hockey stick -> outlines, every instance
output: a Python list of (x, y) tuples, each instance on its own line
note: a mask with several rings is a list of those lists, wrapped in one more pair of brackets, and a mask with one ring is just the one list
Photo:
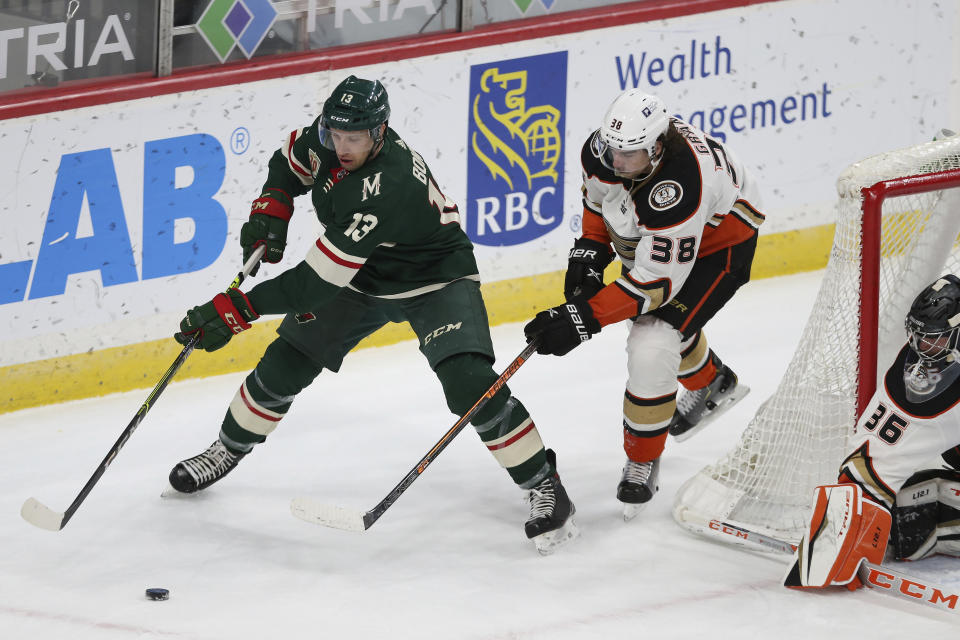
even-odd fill
[[(21, 509), (21, 516), (28, 522), (37, 527), (53, 531), (58, 531), (63, 529), (83, 502), (156, 401), (194, 349), (200, 337), (198, 332), (189, 340), (173, 363), (163, 375), (127, 426), (74, 500), (64, 512), (55, 512), (32, 496), (26, 500)], [(228, 289), (237, 288), (246, 278), (265, 252), (265, 246), (260, 246), (243, 266), (242, 271), (237, 274)]]
[[(960, 614), (960, 590), (937, 585), (927, 580), (895, 570), (886, 565), (879, 565), (863, 560), (858, 568), (857, 575), (863, 584), (872, 589), (879, 589), (892, 596)], [(739, 544), (747, 543), (768, 550), (786, 554), (793, 554), (796, 550), (796, 546), (787, 542), (749, 530), (739, 525), (712, 519), (702, 531), (720, 538), (733, 537), (732, 542)]]
[(478, 400), (467, 413), (458, 420), (389, 493), (372, 509), (364, 513), (354, 510), (322, 503), (308, 497), (296, 497), (291, 502), (290, 508), (293, 515), (305, 521), (334, 528), (360, 532), (369, 529), (383, 514), (410, 486), (492, 397), (496, 394), (536, 350), (538, 344), (534, 341), (528, 344), (484, 394)]

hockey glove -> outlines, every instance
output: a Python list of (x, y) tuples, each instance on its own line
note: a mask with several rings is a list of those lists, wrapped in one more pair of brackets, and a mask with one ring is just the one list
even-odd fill
[(538, 345), (536, 353), (563, 356), (601, 330), (600, 324), (595, 318), (591, 306), (585, 301), (566, 303), (539, 313), (524, 328), (527, 344), (537, 339)]
[[(293, 208), (288, 196), (283, 191), (271, 190), (267, 191), (252, 203), (250, 218), (242, 227), (240, 233), (240, 243), (243, 250), (244, 264), (260, 245), (267, 245), (262, 261), (276, 263), (282, 259), (286, 243), (287, 231)], [(251, 271), (251, 275), (255, 275), (259, 268), (259, 262)]]
[(181, 344), (186, 344), (195, 333), (200, 332), (200, 338), (197, 346), (206, 351), (214, 351), (226, 345), (233, 335), (250, 328), (250, 323), (259, 317), (244, 294), (237, 289), (231, 289), (225, 294), (221, 293), (214, 297), (212, 301), (196, 307), (187, 312), (180, 324), (180, 331), (173, 336)]
[(579, 297), (589, 299), (604, 287), (603, 276), (605, 267), (612, 261), (612, 254), (609, 246), (603, 243), (585, 238), (578, 238), (568, 256), (568, 265), (565, 277), (564, 288), (565, 299), (569, 301)]

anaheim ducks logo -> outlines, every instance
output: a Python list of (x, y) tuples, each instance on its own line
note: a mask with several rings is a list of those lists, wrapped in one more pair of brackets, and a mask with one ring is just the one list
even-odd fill
[(673, 180), (667, 180), (657, 184), (651, 189), (648, 201), (650, 207), (657, 211), (663, 211), (670, 208), (675, 205), (681, 200), (683, 193), (681, 185)]

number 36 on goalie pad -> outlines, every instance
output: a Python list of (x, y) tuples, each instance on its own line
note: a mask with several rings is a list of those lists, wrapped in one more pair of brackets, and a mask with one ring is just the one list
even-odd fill
[(820, 486), (816, 488), (813, 513), (809, 527), (797, 548), (793, 562), (784, 581), (785, 586), (799, 588), (817, 588), (845, 585), (852, 589), (858, 588), (857, 571), (862, 561), (879, 564), (883, 559), (889, 538), (892, 520), (890, 512), (882, 506), (864, 497), (859, 486), (850, 484)]

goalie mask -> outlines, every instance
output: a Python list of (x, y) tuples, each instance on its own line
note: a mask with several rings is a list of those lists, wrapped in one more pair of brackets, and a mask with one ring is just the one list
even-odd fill
[(662, 154), (656, 154), (656, 142), (668, 131), (670, 120), (665, 105), (659, 98), (636, 89), (631, 89), (618, 96), (608, 109), (601, 127), (595, 132), (590, 145), (592, 153), (605, 166), (614, 171), (613, 150), (622, 151), (646, 151), (651, 161), (650, 171), (654, 170), (662, 158)]
[(386, 90), (379, 81), (362, 79), (351, 75), (336, 87), (324, 104), (320, 120), (320, 128), (319, 135), (321, 143), (330, 150), (335, 150), (330, 133), (331, 129), (347, 131), (368, 131), (375, 146), (382, 138), (380, 125), (387, 123), (390, 115), (390, 109)]
[(934, 397), (950, 386), (960, 375), (960, 353), (957, 349), (960, 336), (960, 280), (951, 273), (940, 278), (921, 292), (914, 301), (905, 321), (910, 350), (905, 361), (904, 380), (908, 401), (919, 403)]

